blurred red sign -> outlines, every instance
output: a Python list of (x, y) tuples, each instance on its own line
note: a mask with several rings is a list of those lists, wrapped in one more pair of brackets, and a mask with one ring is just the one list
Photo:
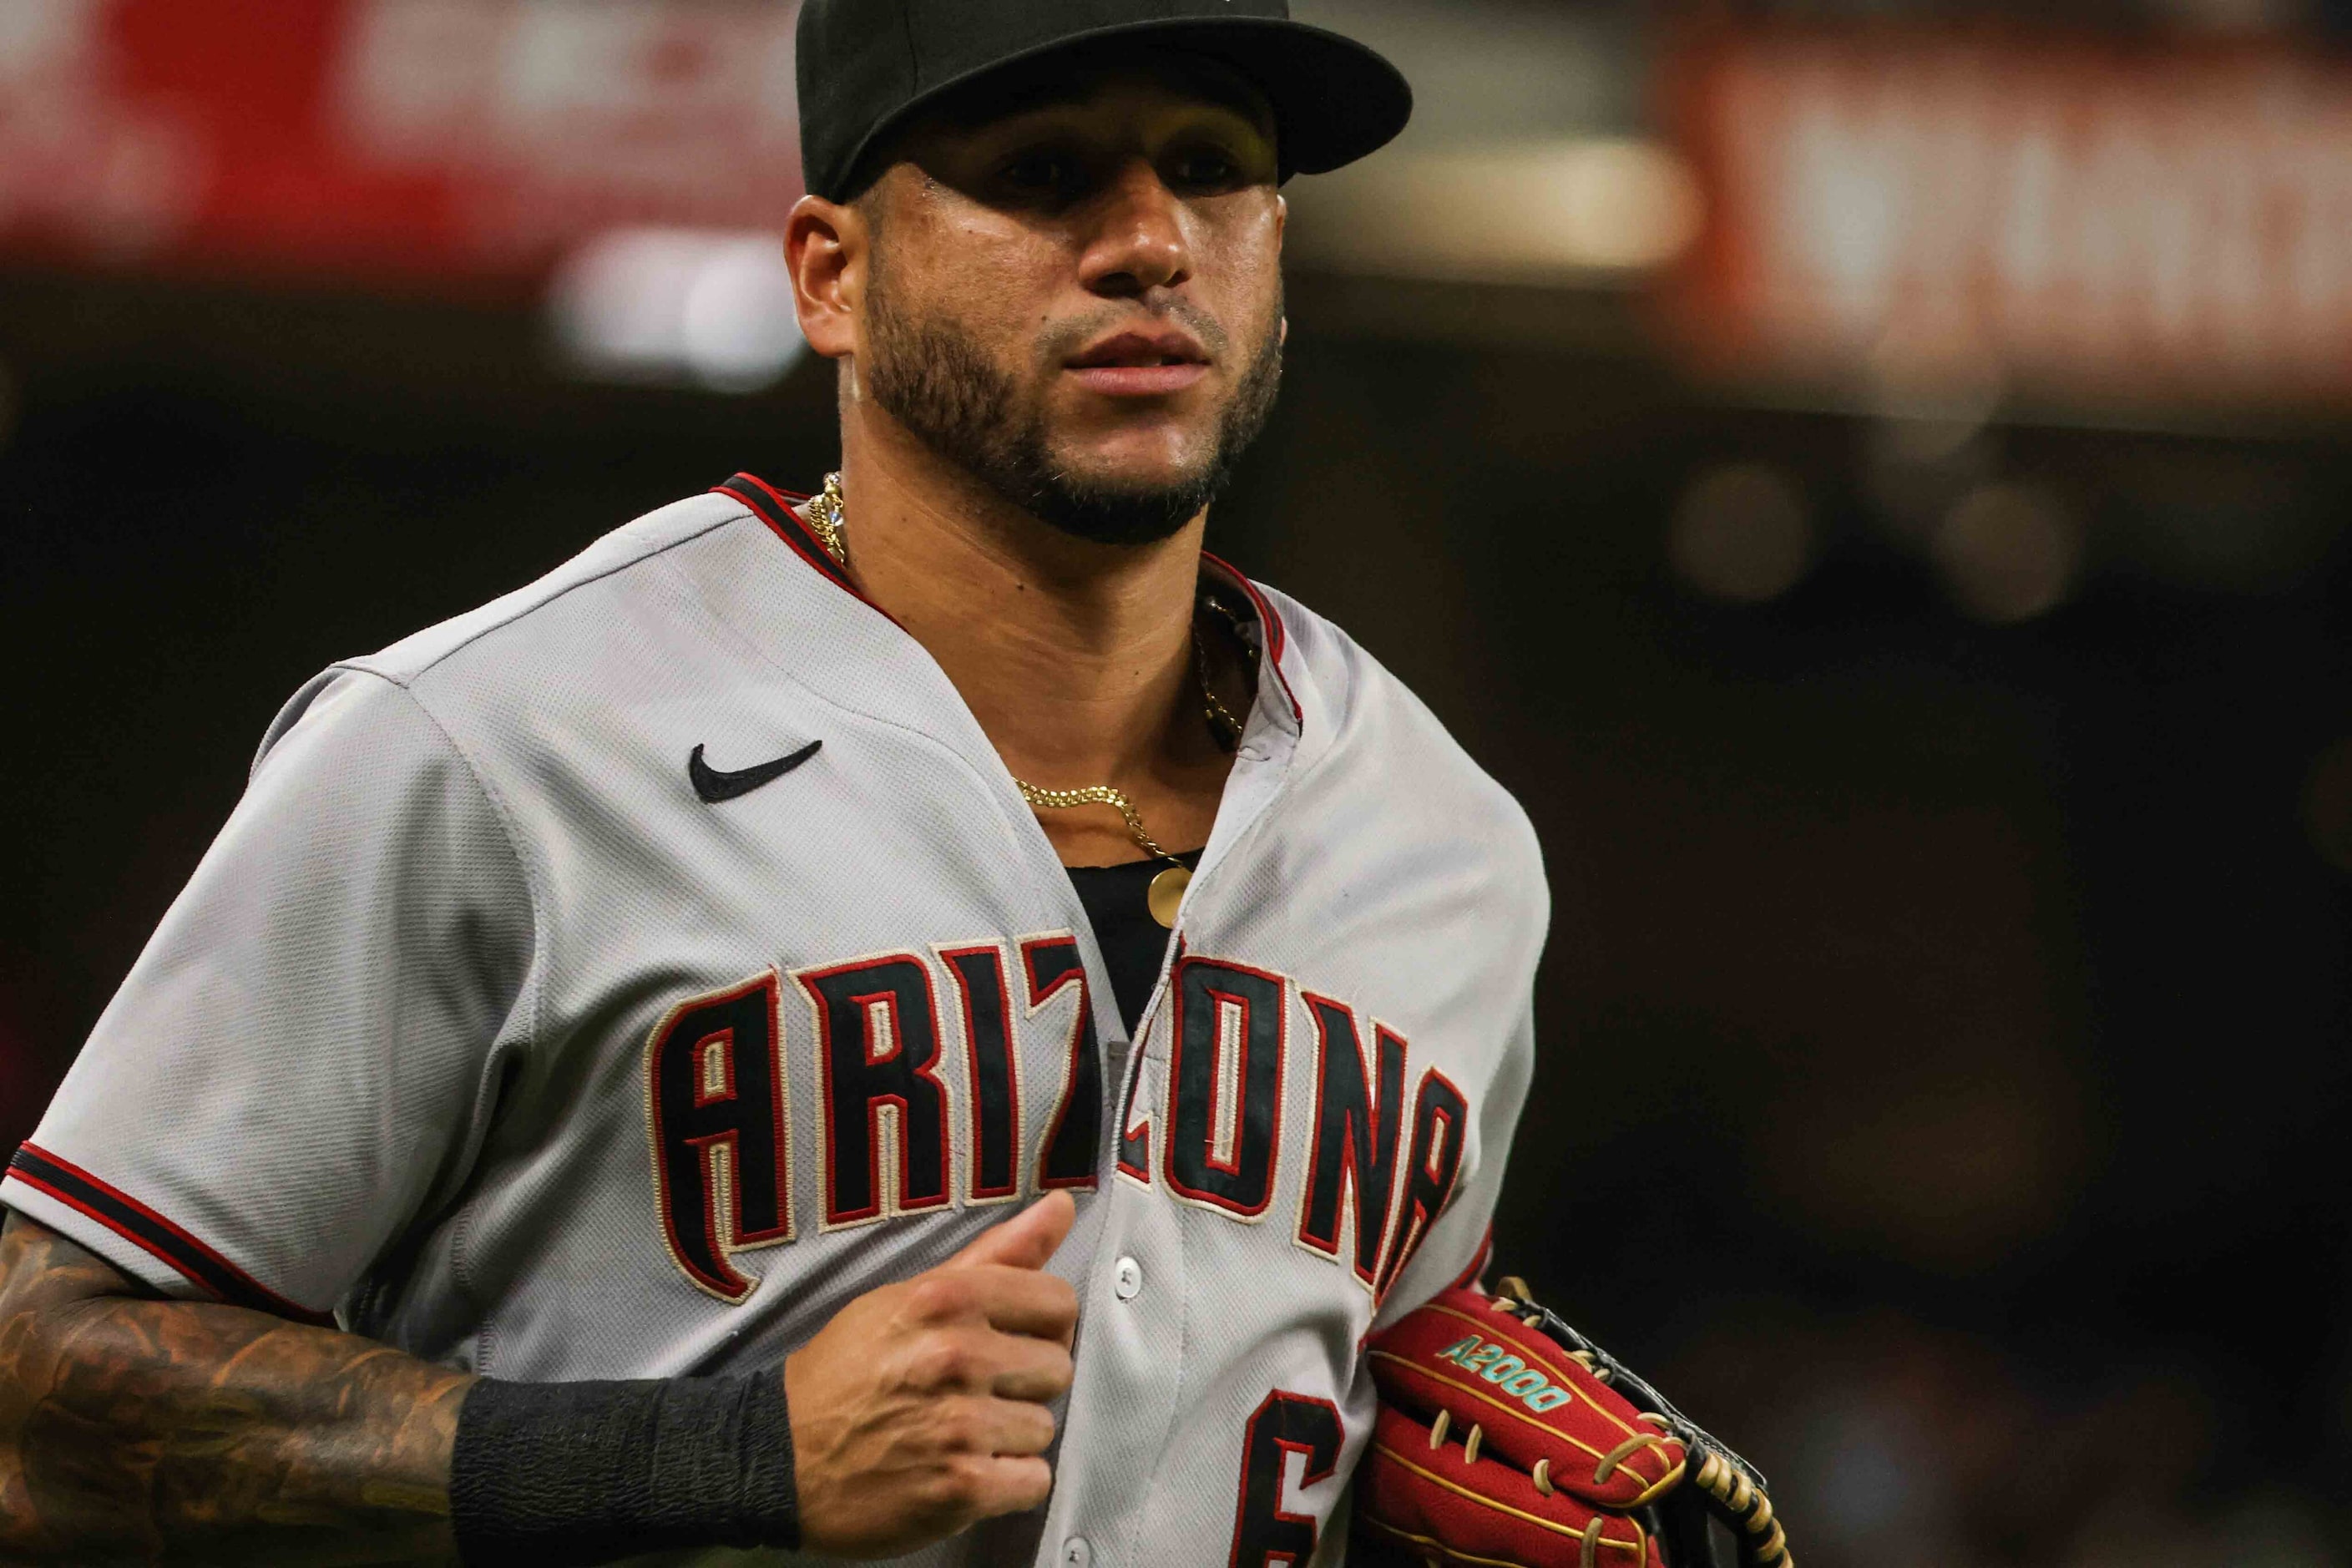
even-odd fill
[(1676, 134), (1699, 173), (1710, 212), (1702, 237), (1666, 291), (1671, 328), (1700, 364), (1724, 374), (1865, 384), (1897, 396), (1996, 394), (2099, 405), (2333, 399), (2352, 395), (2352, 67), (2271, 49), (2210, 44), (2126, 47), (2011, 32), (1960, 36), (1895, 31), (1780, 28), (1706, 34), (1670, 55), (1666, 81)]
[(801, 191), (793, 57), (793, 6), (767, 0), (0, 0), (0, 249), (58, 258), (237, 270), (256, 268), (458, 285), (534, 279), (579, 236), (621, 224), (662, 223), (738, 229), (777, 226)]

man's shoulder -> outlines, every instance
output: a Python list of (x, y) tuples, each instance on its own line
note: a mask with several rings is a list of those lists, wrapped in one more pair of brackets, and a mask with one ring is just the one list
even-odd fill
[(586, 589), (625, 594), (647, 581), (646, 571), (668, 551), (752, 515), (742, 503), (725, 494), (707, 493), (666, 505), (615, 529), (541, 578), (467, 612), (415, 633), (374, 653), (341, 660), (340, 668), (361, 670), (406, 687), (456, 660), (473, 668), (509, 668), (518, 645), (572, 635), (556, 611)]
[(1433, 710), (1403, 680), (1336, 623), (1276, 589), (1258, 584), (1283, 637), (1279, 665), (1294, 682), (1316, 771), (1348, 776), (1361, 769), (1378, 776), (1379, 784), (1357, 798), (1381, 799), (1390, 807), (1452, 824), (1473, 840), (1494, 846), (1512, 860), (1537, 867), (1540, 858), (1532, 824), (1516, 798), (1470, 755)]
[(1458, 742), (1445, 724), (1410, 685), (1339, 625), (1276, 588), (1257, 585), (1280, 626), (1283, 654), (1279, 666), (1310, 694), (1300, 700), (1321, 721), (1328, 745), (1351, 751), (1368, 744), (1389, 752), (1389, 762), (1407, 761), (1431, 771), (1433, 782), (1449, 783), (1509, 805), (1510, 797)]

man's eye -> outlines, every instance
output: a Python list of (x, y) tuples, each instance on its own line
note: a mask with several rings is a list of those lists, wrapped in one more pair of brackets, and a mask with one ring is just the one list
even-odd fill
[(1200, 150), (1183, 153), (1177, 159), (1174, 172), (1178, 181), (1186, 185), (1198, 188), (1222, 187), (1235, 183), (1239, 177), (1238, 165), (1233, 158), (1213, 150)]
[(1003, 178), (1008, 184), (1021, 190), (1042, 193), (1064, 190), (1075, 183), (1076, 174), (1074, 162), (1066, 154), (1039, 152), (1023, 154), (1012, 160), (1004, 168)]

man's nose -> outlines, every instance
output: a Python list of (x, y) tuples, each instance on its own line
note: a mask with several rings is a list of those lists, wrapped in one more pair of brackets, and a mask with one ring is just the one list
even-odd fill
[(1082, 280), (1094, 292), (1117, 295), (1137, 294), (1180, 284), (1191, 277), (1192, 260), (1182, 205), (1150, 161), (1138, 156), (1122, 166), (1090, 205), (1094, 209), (1091, 237), (1082, 266)]

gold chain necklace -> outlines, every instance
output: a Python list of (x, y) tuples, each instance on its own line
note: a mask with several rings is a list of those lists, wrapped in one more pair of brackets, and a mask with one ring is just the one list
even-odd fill
[(810, 499), (805, 507), (807, 520), (821, 544), (838, 564), (846, 567), (846, 547), (841, 532), (845, 520), (842, 476), (838, 471), (826, 475), (820, 494)]
[[(1179, 907), (1193, 876), (1192, 870), (1150, 836), (1130, 798), (1115, 785), (1106, 784), (1068, 790), (1049, 790), (1014, 777), (1016, 787), (1034, 810), (1059, 810), (1105, 805), (1118, 811), (1135, 843), (1150, 857), (1171, 862), (1150, 883), (1147, 901), (1150, 913), (1161, 926), (1172, 929)], [(838, 564), (847, 567), (845, 500), (840, 472), (827, 474), (820, 492), (806, 503), (806, 518), (820, 544)], [(1191, 631), (1194, 669), (1210, 725), (1228, 749), (1238, 743), (1244, 726), (1219, 700), (1211, 682), (1206, 655), (1196, 620)], [(1212, 607), (1231, 616), (1223, 605), (1210, 599)]]

